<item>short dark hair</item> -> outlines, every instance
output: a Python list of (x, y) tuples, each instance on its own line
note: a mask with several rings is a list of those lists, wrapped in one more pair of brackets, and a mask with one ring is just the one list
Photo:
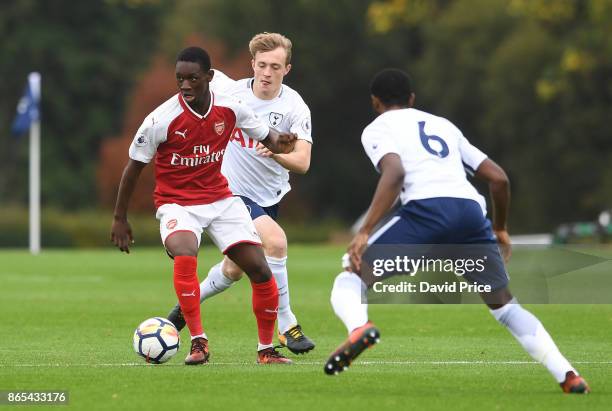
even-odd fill
[(407, 73), (399, 69), (391, 68), (387, 68), (377, 73), (371, 82), (370, 89), (371, 94), (375, 96), (385, 105), (407, 105), (413, 91), (411, 78)]
[(211, 62), (210, 57), (207, 52), (203, 49), (195, 46), (191, 46), (184, 49), (178, 54), (177, 58), (177, 62), (182, 61), (198, 63), (204, 72), (209, 71), (211, 67)]

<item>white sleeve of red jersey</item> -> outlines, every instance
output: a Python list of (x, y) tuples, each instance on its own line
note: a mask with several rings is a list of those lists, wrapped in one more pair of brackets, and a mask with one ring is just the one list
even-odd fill
[(235, 100), (232, 106), (236, 116), (236, 123), (235, 127), (241, 129), (248, 134), (248, 136), (258, 141), (264, 140), (269, 135), (269, 127), (261, 121), (261, 120), (250, 107), (239, 101)]
[(469, 169), (471, 175), (477, 170), (479, 166), (488, 156), (480, 150), (471, 144), (469, 142), (463, 135), (460, 135), (459, 148), (463, 164)]
[(381, 121), (375, 121), (366, 127), (363, 131), (361, 141), (366, 153), (375, 167), (377, 171), (380, 171), (378, 165), (383, 156), (389, 153), (395, 153), (400, 155), (400, 151), (392, 137), (392, 134), (386, 124)]
[(149, 163), (154, 157), (157, 151), (158, 145), (167, 140), (167, 127), (164, 127), (152, 114), (147, 116), (138, 130), (129, 148), (129, 156), (131, 159), (145, 163)]
[(210, 83), (210, 88), (213, 92), (217, 93), (232, 94), (237, 85), (238, 82), (233, 79), (229, 77), (218, 69), (214, 69), (214, 75), (212, 80)]
[(291, 116), (291, 120), (290, 132), (297, 134), (298, 138), (312, 143), (311, 128), (311, 114), (309, 109), (306, 104), (302, 103), (293, 111)]

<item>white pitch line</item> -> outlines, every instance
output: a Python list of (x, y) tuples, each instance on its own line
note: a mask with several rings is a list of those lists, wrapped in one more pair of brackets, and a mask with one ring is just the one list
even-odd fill
[[(359, 365), (534, 365), (540, 363), (533, 361), (512, 361), (507, 361), (368, 361), (358, 362)], [(57, 363), (51, 364), (1, 364), (0, 368), (26, 368), (30, 367), (34, 368), (53, 367), (59, 368), (82, 367), (89, 367), (93, 368), (100, 367), (144, 367), (153, 365), (141, 362), (135, 363), (110, 363), (88, 364), (83, 363), (73, 364), (61, 364)], [(257, 365), (253, 362), (213, 362), (205, 365), (208, 366), (234, 366)], [(612, 364), (612, 360), (607, 361), (574, 361), (573, 364), (603, 364), (608, 365)], [(293, 365), (323, 365), (324, 362), (297, 362)], [(183, 363), (173, 363), (169, 364), (163, 364), (164, 367), (173, 366), (183, 366)]]

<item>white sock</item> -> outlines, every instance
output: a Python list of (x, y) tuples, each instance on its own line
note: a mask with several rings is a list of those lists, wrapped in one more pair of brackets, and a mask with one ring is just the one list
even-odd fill
[(258, 352), (264, 349), (273, 347), (275, 345), (271, 344), (264, 344), (258, 343), (258, 347), (257, 350)]
[(498, 309), (489, 310), (499, 323), (505, 326), (531, 356), (537, 361), (544, 365), (559, 383), (564, 382), (567, 371), (573, 371), (578, 374), (568, 361), (560, 352), (551, 337), (545, 329), (540, 321), (532, 314), (521, 306), (514, 297), (509, 303)]
[(266, 256), (266, 259), (277, 284), (279, 296), (278, 317), (278, 331), (282, 334), (291, 328), (292, 326), (297, 325), (297, 320), (290, 307), (290, 300), (288, 284), (288, 278), (286, 266), (287, 257), (282, 258), (278, 258)]
[(336, 315), (340, 318), (347, 328), (349, 333), (355, 329), (365, 324), (368, 320), (367, 307), (367, 303), (361, 303), (366, 301), (365, 292), (366, 288), (360, 277), (353, 273), (345, 271), (339, 274), (335, 280), (331, 295), (331, 302)]
[(209, 272), (207, 276), (200, 284), (200, 302), (203, 302), (204, 300), (222, 292), (231, 286), (235, 282), (225, 276), (222, 271), (222, 266), (223, 262), (220, 262), (212, 267)]
[(202, 334), (194, 336), (191, 336), (191, 340), (194, 340), (196, 338), (206, 338), (204, 339), (208, 340), (208, 338), (206, 334), (207, 333), (202, 333)]

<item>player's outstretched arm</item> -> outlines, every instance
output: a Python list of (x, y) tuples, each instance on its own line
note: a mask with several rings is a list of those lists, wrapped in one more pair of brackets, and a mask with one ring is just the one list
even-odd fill
[(311, 150), (312, 144), (305, 140), (297, 140), (294, 147), (293, 151), (287, 154), (274, 154), (264, 146), (260, 144), (257, 145), (257, 154), (264, 157), (269, 157), (273, 159), (284, 168), (292, 172), (300, 174), (305, 174), (309, 170), (311, 158)]
[(298, 136), (294, 133), (280, 133), (273, 129), (269, 129), (269, 134), (261, 143), (271, 151), (276, 154), (285, 154), (289, 153), (293, 151)]
[(367, 245), (368, 238), (374, 228), (392, 207), (400, 193), (403, 184), (405, 172), (399, 155), (395, 153), (389, 153), (384, 155), (378, 163), (378, 167), (381, 172), (381, 176), (371, 203), (361, 228), (354, 238), (349, 246), (348, 251), (351, 261), (352, 269), (358, 273), (360, 269), (361, 257)]
[(503, 255), (506, 262), (508, 261), (511, 255), (511, 244), (509, 235), (507, 231), (507, 223), (510, 201), (510, 183), (506, 173), (502, 168), (493, 161), (489, 159), (485, 159), (479, 166), (475, 174), (476, 177), (488, 183), (492, 202), (493, 216), (493, 229), (497, 237), (497, 241), (501, 245)]
[(122, 251), (129, 253), (129, 244), (133, 242), (133, 237), (131, 228), (127, 218), (127, 212), (130, 199), (142, 170), (147, 164), (131, 159), (130, 159), (124, 169), (120, 183), (115, 207), (113, 221), (111, 229), (111, 241)]

